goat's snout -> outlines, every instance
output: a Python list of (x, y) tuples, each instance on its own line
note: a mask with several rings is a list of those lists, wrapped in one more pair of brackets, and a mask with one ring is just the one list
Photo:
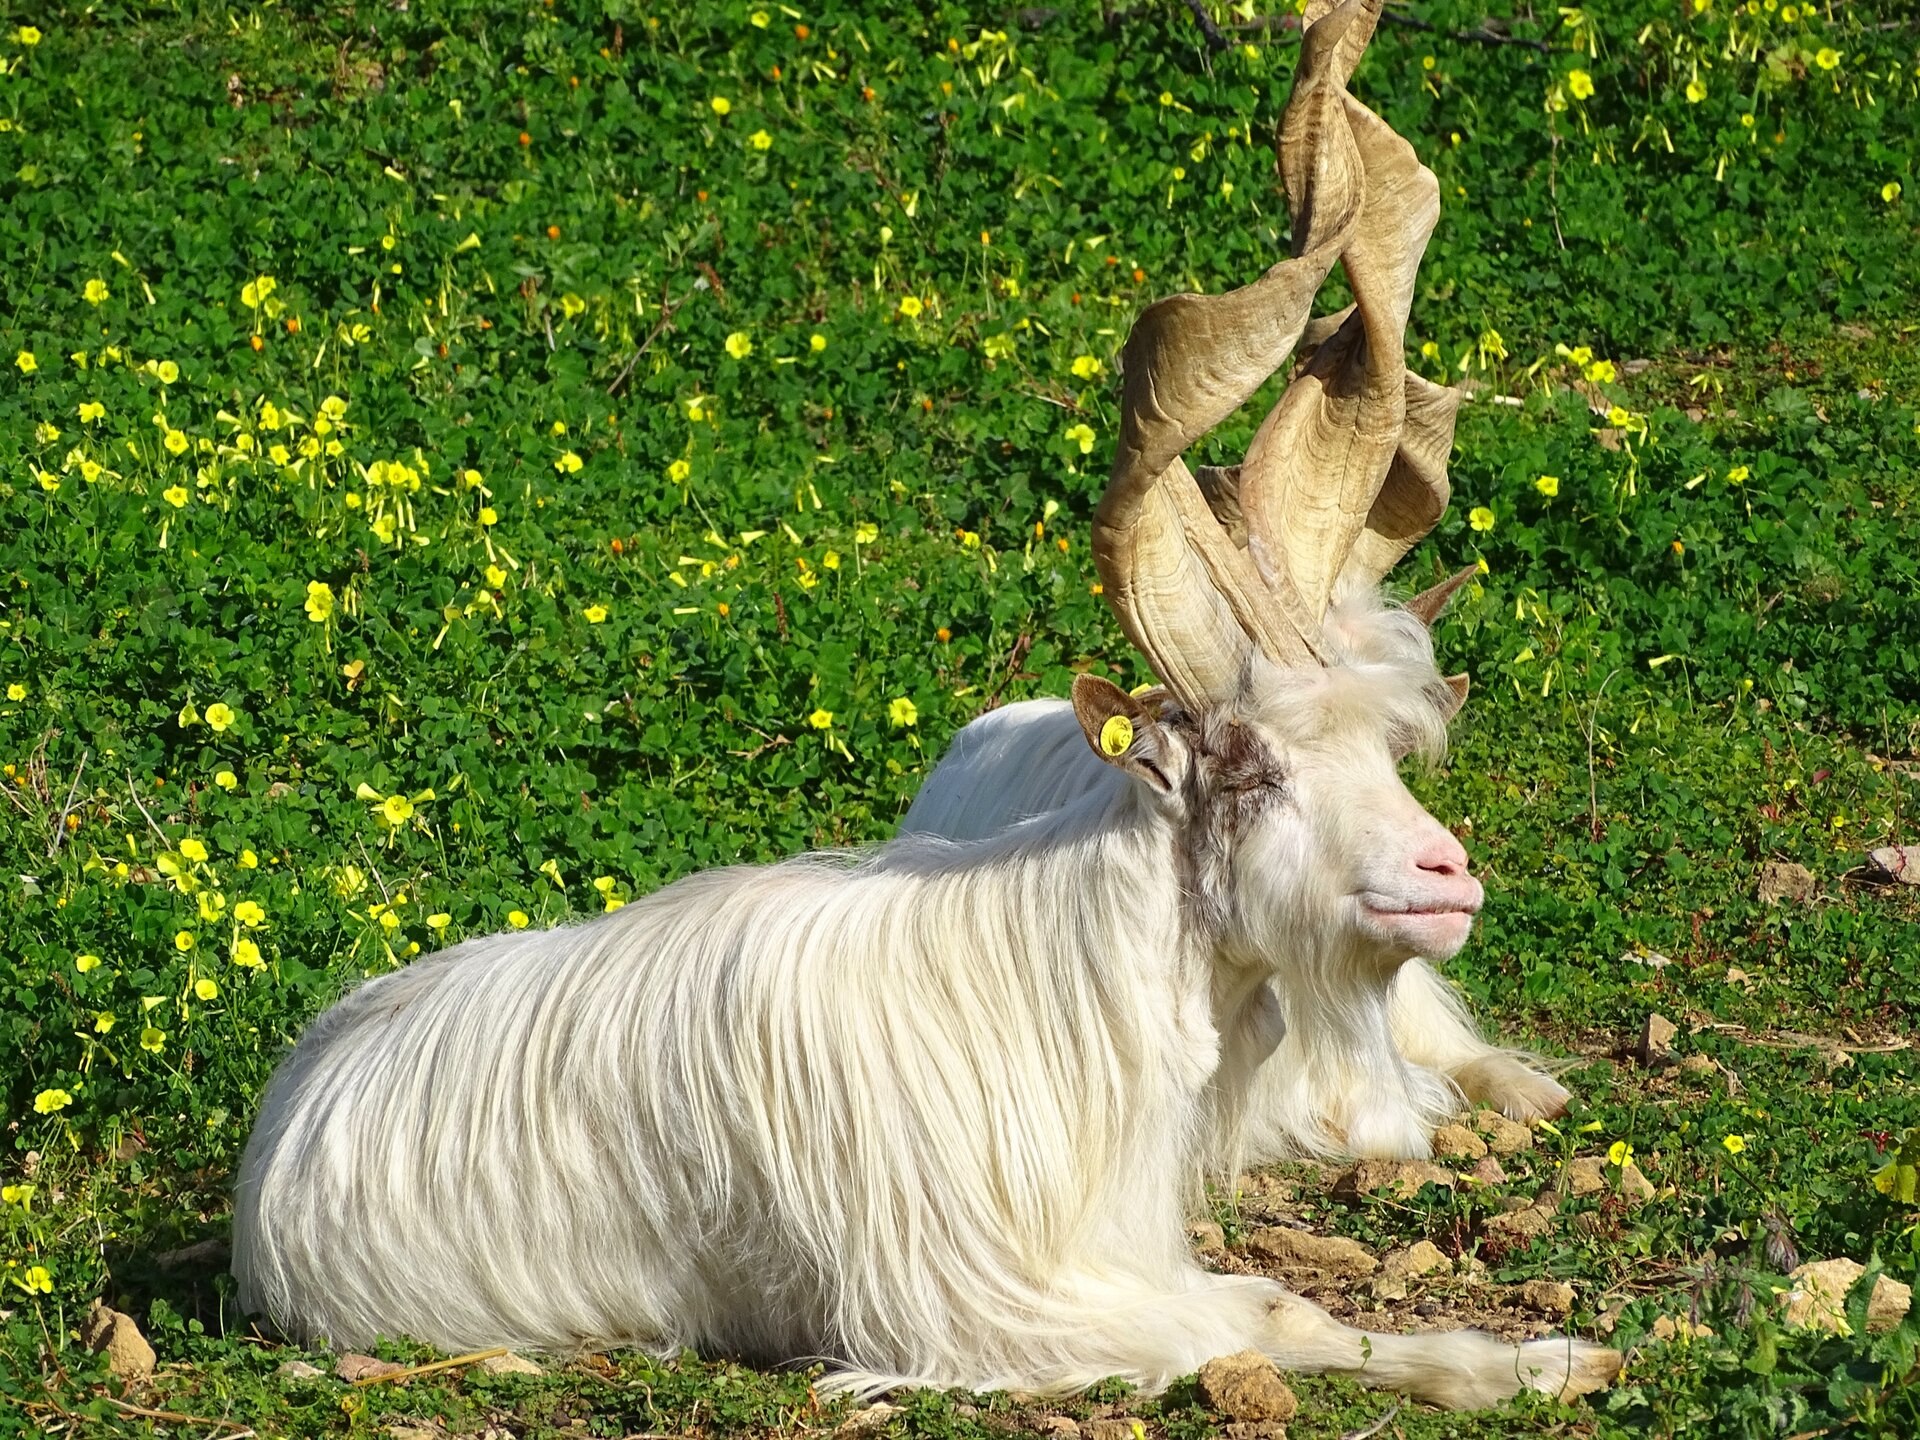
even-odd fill
[(1415, 854), (1412, 864), (1416, 870), (1438, 878), (1451, 879), (1470, 879), (1468, 856), (1462, 844), (1450, 833), (1442, 830)]

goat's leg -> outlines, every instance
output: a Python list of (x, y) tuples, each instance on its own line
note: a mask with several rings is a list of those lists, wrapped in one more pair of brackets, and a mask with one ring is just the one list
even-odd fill
[(1444, 1074), (1470, 1101), (1492, 1107), (1519, 1121), (1564, 1115), (1571, 1094), (1541, 1068), (1535, 1056), (1487, 1044), (1455, 990), (1425, 960), (1415, 959), (1402, 966), (1395, 977), (1390, 1003), (1392, 1029), (1400, 1053), (1412, 1064)]
[(1259, 1346), (1283, 1370), (1346, 1375), (1368, 1385), (1400, 1391), (1428, 1403), (1459, 1410), (1499, 1404), (1525, 1387), (1569, 1399), (1607, 1386), (1618, 1372), (1623, 1359), (1617, 1351), (1569, 1337), (1553, 1337), (1516, 1345), (1476, 1330), (1411, 1335), (1373, 1334), (1342, 1325), (1315, 1304), (1282, 1291), (1269, 1301)]

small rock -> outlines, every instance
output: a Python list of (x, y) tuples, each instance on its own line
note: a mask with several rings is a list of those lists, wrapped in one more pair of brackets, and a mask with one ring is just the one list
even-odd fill
[(1145, 1428), (1142, 1422), (1132, 1417), (1093, 1419), (1085, 1422), (1079, 1427), (1083, 1440), (1138, 1440), (1145, 1435)]
[(1312, 1269), (1335, 1275), (1353, 1277), (1371, 1275), (1378, 1267), (1378, 1261), (1362, 1246), (1350, 1239), (1320, 1236), (1284, 1227), (1265, 1227), (1248, 1235), (1248, 1246), (1262, 1257), (1285, 1269)]
[(1437, 1271), (1451, 1269), (1451, 1263), (1446, 1254), (1430, 1241), (1421, 1240), (1408, 1247), (1391, 1253), (1382, 1261), (1382, 1275), (1402, 1278), (1423, 1276)]
[(1337, 1198), (1351, 1200), (1363, 1195), (1386, 1192), (1395, 1198), (1412, 1198), (1426, 1183), (1452, 1190), (1458, 1178), (1452, 1171), (1428, 1161), (1364, 1160), (1353, 1166), (1336, 1181), (1331, 1193)]
[[(1843, 1334), (1846, 1294), (1865, 1272), (1865, 1267), (1849, 1258), (1807, 1262), (1791, 1272), (1789, 1278), (1795, 1282), (1786, 1299), (1786, 1323), (1816, 1328)], [(1868, 1304), (1867, 1321), (1869, 1331), (1879, 1332), (1895, 1327), (1910, 1310), (1912, 1287), (1883, 1275), (1877, 1279)]]
[(1624, 953), (1621, 958), (1623, 963), (1631, 963), (1658, 970), (1670, 967), (1672, 963), (1671, 958), (1657, 952), (1631, 950)]
[(1286, 1440), (1287, 1432), (1285, 1425), (1278, 1422), (1266, 1421), (1242, 1421), (1229, 1423), (1223, 1428), (1227, 1440)]
[(1612, 1335), (1616, 1329), (1626, 1307), (1626, 1301), (1615, 1301), (1604, 1309), (1596, 1316), (1594, 1324), (1597, 1332), (1602, 1335)]
[[(836, 1427), (835, 1433), (841, 1435), (859, 1434), (883, 1428), (891, 1417), (899, 1412), (897, 1407), (882, 1400), (854, 1410)], [(1076, 1434), (1079, 1427), (1069, 1420), (1069, 1425)]]
[(1478, 1183), (1488, 1185), (1501, 1185), (1506, 1183), (1508, 1178), (1498, 1159), (1490, 1155), (1477, 1161), (1470, 1173), (1471, 1178)]
[(1679, 1067), (1682, 1073), (1718, 1078), (1721, 1072), (1718, 1064), (1708, 1056), (1700, 1054), (1690, 1054), (1682, 1060)]
[(1598, 1193), (1609, 1189), (1605, 1171), (1606, 1162), (1601, 1156), (1578, 1157), (1567, 1165), (1566, 1174), (1570, 1192), (1576, 1196)]
[(81, 1339), (93, 1353), (106, 1352), (110, 1374), (126, 1383), (142, 1382), (154, 1373), (157, 1357), (132, 1318), (97, 1301), (82, 1324)]
[(1070, 1417), (1059, 1415), (1049, 1415), (1038, 1421), (1038, 1428), (1040, 1433), (1057, 1437), (1061, 1440), (1078, 1440), (1080, 1429), (1079, 1423)]
[(1769, 861), (1762, 865), (1758, 882), (1757, 895), (1760, 903), (1772, 905), (1786, 899), (1803, 904), (1812, 898), (1816, 887), (1815, 875), (1806, 867), (1794, 862)]
[(1469, 1129), (1456, 1123), (1440, 1126), (1433, 1135), (1433, 1147), (1435, 1155), (1447, 1159), (1475, 1160), (1487, 1155), (1487, 1145)]
[(1621, 1193), (1631, 1204), (1638, 1205), (1653, 1200), (1658, 1192), (1634, 1161), (1629, 1160), (1621, 1167), (1620, 1182)]
[(1670, 1341), (1678, 1337), (1691, 1338), (1706, 1338), (1714, 1333), (1711, 1328), (1703, 1324), (1694, 1324), (1685, 1319), (1676, 1319), (1663, 1315), (1656, 1318), (1651, 1328), (1651, 1333), (1656, 1340)]
[(383, 1434), (390, 1440), (445, 1440), (444, 1433), (435, 1427), (408, 1423), (393, 1423), (384, 1427)]
[(490, 1374), (540, 1376), (546, 1373), (542, 1366), (515, 1353), (509, 1352), (501, 1355), (492, 1356), (480, 1362), (480, 1368)]
[(1673, 1057), (1673, 1041), (1678, 1033), (1678, 1027), (1666, 1017), (1656, 1012), (1647, 1017), (1636, 1050), (1637, 1057), (1644, 1065), (1655, 1066), (1669, 1062)]
[(1533, 1134), (1527, 1127), (1494, 1110), (1482, 1109), (1475, 1115), (1475, 1129), (1488, 1138), (1488, 1147), (1495, 1156), (1510, 1156), (1533, 1148)]
[(1897, 883), (1920, 886), (1920, 846), (1891, 846), (1873, 850), (1867, 857), (1865, 867), (1868, 879), (1880, 883)]
[(1528, 1205), (1523, 1208), (1492, 1217), (1486, 1223), (1487, 1233), (1510, 1243), (1525, 1241), (1545, 1234), (1550, 1230), (1553, 1218), (1550, 1212), (1535, 1205)]
[(1224, 1230), (1218, 1223), (1209, 1221), (1190, 1224), (1186, 1232), (1189, 1242), (1193, 1248), (1202, 1254), (1211, 1256), (1225, 1253), (1226, 1245)]
[(1394, 1302), (1406, 1299), (1409, 1291), (1406, 1279), (1398, 1276), (1377, 1275), (1368, 1284), (1369, 1292), (1374, 1299), (1384, 1302)]
[(1211, 1360), (1201, 1366), (1196, 1377), (1199, 1392), (1206, 1405), (1228, 1420), (1285, 1422), (1294, 1416), (1298, 1401), (1271, 1361), (1258, 1351), (1249, 1350)]
[(287, 1361), (277, 1367), (276, 1374), (282, 1379), (303, 1381), (321, 1378), (326, 1374), (322, 1369), (308, 1362), (296, 1359)]
[(339, 1356), (333, 1373), (340, 1379), (351, 1382), (398, 1374), (406, 1367), (362, 1354), (351, 1353)]
[(1518, 1285), (1516, 1299), (1526, 1307), (1554, 1318), (1564, 1318), (1572, 1313), (1575, 1297), (1573, 1287), (1568, 1283), (1542, 1279), (1537, 1279)]

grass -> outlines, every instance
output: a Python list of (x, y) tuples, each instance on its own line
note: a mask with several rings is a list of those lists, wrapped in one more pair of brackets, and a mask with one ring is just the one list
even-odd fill
[[(1127, 15), (754, 7), (112, 5), (25, 19), (0, 35), (0, 853), (7, 948), (0, 958), (0, 1398), (0, 1428), (180, 1432), (127, 1406), (332, 1436), (436, 1417), (452, 1432), (779, 1434), (838, 1424), (800, 1377), (620, 1355), (529, 1379), (450, 1372), (362, 1389), (278, 1375), (290, 1352), (247, 1335), (201, 1242), (226, 1231), (227, 1186), (263, 1080), (298, 1028), (349, 983), (466, 936), (607, 907), (701, 866), (884, 838), (952, 731), (993, 701), (1060, 692), (1089, 665), (1143, 678), (1092, 590), (1085, 527), (1114, 431), (1112, 360), (1132, 314), (1158, 293), (1241, 284), (1285, 245), (1266, 141), (1294, 63), (1284, 9), (1209, 57), (1181, 5)], [(1479, 6), (1436, 0), (1383, 27), (1356, 85), (1436, 168), (1446, 201), (1414, 311), (1410, 364), (1468, 386), (1447, 520), (1404, 568), (1409, 581), (1485, 560), (1442, 645), (1476, 685), (1447, 767), (1415, 780), (1436, 815), (1470, 830), (1490, 904), (1454, 974), (1501, 1032), (1574, 1059), (1575, 1112), (1491, 1185), (1345, 1205), (1300, 1171), (1221, 1203), (1236, 1235), (1279, 1214), (1386, 1249), (1427, 1237), (1469, 1265), (1376, 1312), (1396, 1325), (1468, 1316), (1539, 1329), (1501, 1287), (1548, 1275), (1575, 1283), (1574, 1325), (1641, 1347), (1622, 1385), (1590, 1406), (1394, 1418), (1402, 1436), (1914, 1434), (1916, 1328), (1836, 1339), (1782, 1328), (1769, 1298), (1791, 1259), (1849, 1256), (1915, 1280), (1920, 1214), (1893, 1161), (1920, 1116), (1913, 1051), (1920, 893), (1865, 882), (1865, 852), (1920, 837), (1920, 271), (1920, 30), (1890, 9), (1625, 4), (1514, 23), (1521, 45), (1483, 43)], [(1503, 1249), (1487, 1221), (1619, 1142), (1661, 1192), (1636, 1208), (1607, 1193), (1566, 1200), (1545, 1235)], [(73, 1333), (98, 1295), (138, 1315), (163, 1361), (151, 1388), (121, 1396)], [(1008, 1398), (907, 1395), (889, 1433), (972, 1437), (1044, 1420)], [(1217, 1429), (1187, 1389), (1150, 1404), (1107, 1392), (1065, 1410), (1181, 1439)], [(1377, 1421), (1389, 1402), (1343, 1383), (1305, 1380), (1295, 1437), (1332, 1437)], [(1646, 1070), (1628, 1052), (1656, 1010), (1715, 1071)], [(1755, 886), (1773, 859), (1813, 871), (1811, 900), (1763, 905)], [(1654, 1341), (1656, 1319), (1699, 1318), (1711, 1336)], [(1207, 441), (1209, 460), (1238, 457), (1246, 416)]]

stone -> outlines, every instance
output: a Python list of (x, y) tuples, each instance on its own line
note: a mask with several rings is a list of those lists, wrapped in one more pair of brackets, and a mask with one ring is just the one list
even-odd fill
[(1093, 1419), (1080, 1425), (1080, 1433), (1084, 1440), (1142, 1440), (1146, 1433), (1144, 1424), (1136, 1418), (1124, 1417)]
[(504, 1354), (492, 1356), (480, 1361), (480, 1368), (489, 1374), (539, 1376), (546, 1373), (542, 1366), (510, 1351)]
[(1656, 1012), (1649, 1015), (1644, 1024), (1635, 1052), (1643, 1064), (1653, 1066), (1670, 1062), (1673, 1057), (1673, 1042), (1678, 1034), (1678, 1027), (1666, 1017)]
[(1345, 1238), (1320, 1236), (1284, 1227), (1265, 1227), (1251, 1233), (1247, 1239), (1248, 1246), (1258, 1255), (1284, 1269), (1308, 1269), (1338, 1276), (1359, 1277), (1370, 1275), (1378, 1269), (1378, 1262), (1370, 1252), (1356, 1242)]
[(1224, 1229), (1218, 1223), (1207, 1221), (1191, 1223), (1186, 1230), (1188, 1241), (1194, 1249), (1203, 1255), (1212, 1256), (1224, 1254), (1226, 1245)]
[(1717, 1078), (1721, 1074), (1719, 1064), (1706, 1055), (1692, 1054), (1681, 1060), (1679, 1067), (1682, 1073)]
[(1382, 1261), (1381, 1272), (1386, 1276), (1403, 1278), (1423, 1276), (1438, 1271), (1451, 1269), (1451, 1262), (1444, 1252), (1430, 1241), (1421, 1240), (1406, 1248), (1392, 1252)]
[(1466, 1127), (1456, 1124), (1448, 1124), (1440, 1127), (1433, 1135), (1433, 1148), (1436, 1156), (1446, 1159), (1478, 1160), (1489, 1152), (1486, 1143)]
[(1201, 1398), (1216, 1414), (1231, 1421), (1284, 1422), (1292, 1418), (1298, 1408), (1296, 1398), (1270, 1359), (1256, 1350), (1248, 1350), (1208, 1361), (1200, 1367), (1196, 1379)]
[(1226, 1440), (1286, 1440), (1287, 1432), (1285, 1425), (1278, 1422), (1266, 1421), (1243, 1421), (1229, 1423), (1223, 1427)]
[(1622, 1166), (1619, 1181), (1621, 1194), (1633, 1205), (1644, 1204), (1654, 1199), (1657, 1193), (1655, 1188), (1633, 1160), (1629, 1160)]
[(1554, 1318), (1564, 1318), (1572, 1313), (1575, 1297), (1574, 1288), (1568, 1283), (1542, 1279), (1526, 1281), (1517, 1288), (1516, 1297), (1519, 1303), (1532, 1310)]
[(158, 1359), (132, 1317), (97, 1301), (81, 1325), (81, 1339), (91, 1352), (107, 1354), (109, 1372), (113, 1377), (129, 1384), (143, 1382), (152, 1376)]
[[(880, 1401), (853, 1410), (835, 1429), (837, 1435), (853, 1435), (884, 1428), (893, 1415), (898, 1413), (899, 1407)], [(1069, 1421), (1076, 1434), (1079, 1427)]]
[(290, 1380), (305, 1381), (323, 1378), (325, 1373), (321, 1368), (308, 1362), (296, 1359), (283, 1362), (276, 1370), (276, 1375), (283, 1379)]
[(1580, 1196), (1608, 1191), (1610, 1187), (1606, 1175), (1606, 1161), (1602, 1156), (1578, 1157), (1568, 1164), (1565, 1171), (1570, 1194)]
[(1078, 1440), (1080, 1429), (1079, 1423), (1071, 1417), (1059, 1415), (1049, 1415), (1038, 1421), (1038, 1428), (1041, 1434), (1060, 1437), (1060, 1440)]
[(1489, 1155), (1477, 1161), (1469, 1175), (1475, 1182), (1486, 1185), (1495, 1186), (1507, 1183), (1508, 1177), (1496, 1157)]
[(1475, 1129), (1486, 1136), (1489, 1150), (1496, 1156), (1510, 1156), (1533, 1148), (1533, 1136), (1529, 1128), (1494, 1110), (1483, 1109), (1475, 1115)]
[[(1787, 1295), (1785, 1317), (1788, 1324), (1845, 1333), (1846, 1294), (1865, 1272), (1864, 1266), (1846, 1257), (1805, 1263), (1789, 1273), (1794, 1285)], [(1896, 1327), (1911, 1308), (1911, 1287), (1882, 1274), (1876, 1281), (1867, 1307), (1867, 1328), (1875, 1333)]]
[(1337, 1198), (1352, 1200), (1366, 1194), (1387, 1193), (1393, 1198), (1411, 1198), (1425, 1185), (1431, 1183), (1446, 1189), (1453, 1189), (1458, 1179), (1455, 1173), (1430, 1161), (1408, 1160), (1363, 1160), (1344, 1172), (1335, 1183), (1331, 1193)]
[(386, 1425), (382, 1433), (390, 1440), (445, 1440), (444, 1432), (435, 1427), (402, 1422)]
[(350, 1353), (338, 1357), (333, 1374), (350, 1383), (400, 1374), (406, 1367), (362, 1354)]
[(1683, 1318), (1679, 1320), (1663, 1315), (1656, 1318), (1651, 1328), (1651, 1333), (1656, 1340), (1669, 1341), (1679, 1338), (1706, 1338), (1714, 1333), (1711, 1328), (1703, 1324), (1695, 1324)]
[(1804, 903), (1813, 897), (1816, 887), (1816, 878), (1808, 868), (1795, 862), (1769, 861), (1762, 865), (1757, 886), (1757, 897), (1762, 904), (1775, 905), (1783, 900)]
[(1408, 1296), (1409, 1290), (1407, 1280), (1401, 1276), (1377, 1275), (1368, 1283), (1369, 1294), (1375, 1299), (1384, 1302), (1393, 1302), (1405, 1300)]
[(1551, 1212), (1534, 1205), (1491, 1217), (1486, 1224), (1486, 1233), (1509, 1243), (1520, 1243), (1545, 1234), (1550, 1230), (1553, 1218)]
[(1883, 884), (1898, 883), (1906, 885), (1920, 886), (1920, 845), (1883, 847), (1871, 851), (1866, 858), (1866, 879)]

